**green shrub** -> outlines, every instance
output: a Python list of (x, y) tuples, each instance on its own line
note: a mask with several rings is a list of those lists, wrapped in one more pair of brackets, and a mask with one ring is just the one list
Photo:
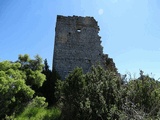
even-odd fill
[(11, 116), (12, 114), (16, 114), (20, 112), (35, 95), (37, 94), (35, 90), (40, 87), (41, 87), (43, 83), (45, 80), (45, 75), (41, 73), (43, 67), (42, 60), (38, 55), (34, 57), (36, 58), (34, 59), (30, 59), (29, 55), (25, 54), (26, 55), (19, 55), (19, 57), (17, 61), (16, 62), (6, 61), (0, 62), (0, 119), (4, 119), (6, 115), (7, 116)]
[(124, 112), (128, 118), (139, 119), (147, 119), (151, 118), (154, 119), (159, 118), (160, 106), (160, 82), (152, 78), (147, 75), (143, 75), (143, 71), (140, 71), (140, 76), (138, 79), (134, 79), (129, 81), (126, 86), (126, 92), (125, 101), (122, 102), (124, 102), (123, 107)]
[(96, 119), (94, 120), (101, 119), (118, 119), (119, 117), (121, 105), (121, 95), (119, 91), (121, 91), (121, 84), (119, 77), (113, 72), (106, 71), (99, 66), (97, 68), (93, 67), (90, 73), (84, 74), (81, 68), (77, 68), (67, 77), (65, 81), (59, 81), (57, 84), (57, 94), (63, 106), (62, 107), (62, 116), (61, 114), (62, 119), (66, 119), (70, 120), (79, 119), (79, 120), (84, 119), (91, 120)]

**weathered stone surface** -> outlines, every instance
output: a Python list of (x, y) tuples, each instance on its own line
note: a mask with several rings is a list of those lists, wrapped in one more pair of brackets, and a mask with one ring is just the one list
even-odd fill
[(82, 67), (84, 72), (88, 72), (92, 65), (99, 64), (104, 65), (105, 59), (104, 61), (103, 49), (101, 45), (101, 42), (100, 37), (98, 34), (99, 30), (99, 26), (97, 25), (97, 21), (92, 17), (69, 16), (67, 17), (58, 15), (57, 17), (57, 21), (56, 25), (55, 34), (54, 54), (53, 61), (53, 69), (54, 69), (58, 72), (62, 79), (65, 79), (69, 72), (73, 70), (76, 67)]

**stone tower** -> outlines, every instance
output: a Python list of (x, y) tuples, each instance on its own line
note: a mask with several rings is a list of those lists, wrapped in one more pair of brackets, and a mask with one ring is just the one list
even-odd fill
[(58, 72), (62, 79), (66, 79), (64, 78), (77, 66), (82, 68), (85, 73), (88, 72), (92, 65), (98, 64), (102, 64), (103, 62), (103, 49), (101, 45), (100, 37), (98, 34), (99, 30), (99, 26), (97, 25), (97, 21), (92, 17), (69, 16), (67, 17), (58, 15), (57, 18), (56, 26), (55, 31), (55, 41), (54, 48), (53, 65), (53, 69), (54, 69)]

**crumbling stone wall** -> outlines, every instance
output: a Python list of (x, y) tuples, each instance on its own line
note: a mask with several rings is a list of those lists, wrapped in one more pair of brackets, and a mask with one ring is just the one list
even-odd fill
[(65, 78), (68, 74), (70, 72), (76, 67), (82, 67), (84, 72), (88, 72), (92, 65), (98, 64), (102, 64), (103, 66), (104, 58), (103, 49), (101, 45), (101, 42), (100, 37), (98, 34), (99, 30), (99, 26), (97, 25), (97, 21), (92, 17), (69, 16), (67, 17), (58, 15), (57, 17), (57, 21), (56, 25), (55, 34), (54, 54), (53, 61), (53, 69), (54, 69), (58, 72), (62, 79), (66, 79)]

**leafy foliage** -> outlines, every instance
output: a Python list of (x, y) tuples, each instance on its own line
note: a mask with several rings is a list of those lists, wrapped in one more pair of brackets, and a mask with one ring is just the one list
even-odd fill
[(93, 67), (91, 71), (87, 74), (83, 74), (82, 68), (76, 68), (68, 77), (65, 81), (58, 81), (56, 85), (56, 90), (57, 88), (56, 94), (59, 99), (59, 103), (61, 107), (62, 111), (61, 118), (64, 119), (84, 119), (91, 120), (89, 119), (101, 120), (106, 119), (110, 120), (115, 119), (158, 119), (160, 116), (160, 82), (155, 80), (147, 75), (143, 75), (143, 71), (140, 71), (140, 77), (137, 79), (133, 79), (129, 81), (125, 82), (119, 78), (119, 75), (115, 72), (106, 71), (99, 66), (97, 68)]
[(35, 60), (30, 59), (28, 55), (23, 55), (25, 56), (20, 55), (19, 58), (19, 60), (15, 62), (6, 61), (0, 62), (0, 119), (4, 118), (6, 114), (7, 115), (11, 115), (11, 114), (19, 112), (23, 107), (27, 105), (27, 104), (33, 97), (35, 92), (33, 89), (40, 87), (43, 83), (45, 79), (45, 75), (41, 74), (43, 65), (40, 57), (39, 56), (35, 56)]
[[(127, 108), (123, 109), (127, 111), (125, 112), (130, 114), (128, 117), (132, 118), (131, 117), (135, 119), (136, 116), (140, 117), (138, 118), (142, 118), (153, 117), (151, 118), (156, 119), (157, 116), (159, 116), (160, 108), (160, 82), (152, 78), (147, 75), (143, 75), (143, 71), (140, 71), (140, 77), (138, 79), (129, 81), (127, 86), (126, 101), (125, 100), (126, 107)], [(130, 110), (127, 110), (128, 108), (130, 108)]]
[[(106, 64), (110, 66), (108, 70), (104, 70), (101, 66), (93, 67), (91, 71), (86, 74), (83, 74), (83, 70), (81, 68), (77, 68), (72, 72), (68, 76), (65, 81), (57, 80), (59, 77), (55, 70), (51, 71), (48, 65), (47, 60), (44, 61), (44, 66), (42, 63), (42, 59), (37, 55), (34, 59), (30, 59), (29, 55), (25, 54), (26, 55), (20, 55), (18, 60), (15, 62), (6, 61), (0, 62), (0, 119), (13, 119), (18, 120), (25, 119), (46, 120), (67, 119), (71, 120), (75, 119), (100, 120), (106, 119), (110, 120), (115, 119), (160, 119), (160, 82), (149, 76), (143, 74), (143, 71), (140, 71), (140, 77), (136, 79), (132, 79), (124, 81), (126, 76), (120, 79), (120, 75), (117, 72), (117, 70), (114, 65), (112, 59), (107, 59)], [(59, 108), (50, 106), (55, 105), (55, 104), (58, 99), (57, 104)], [(48, 109), (48, 105), (45, 100), (50, 104)], [(36, 95), (45, 96), (43, 97), (39, 97)]]
[(112, 119), (118, 119), (119, 110), (120, 104), (120, 96), (121, 96), (118, 91), (120, 90), (120, 80), (114, 73), (107, 71), (103, 70), (99, 65), (97, 68), (93, 68), (91, 72), (85, 75), (80, 68), (76, 68), (68, 77), (64, 82), (60, 81), (57, 84), (58, 93), (61, 95), (61, 99), (60, 99), (63, 104), (62, 113), (62, 118), (64, 119), (66, 118), (71, 120), (76, 118), (79, 119), (107, 119), (105, 118)]
[(19, 107), (23, 106), (24, 102), (25, 103), (33, 97), (34, 91), (28, 86), (25, 83), (26, 76), (24, 72), (20, 71), (19, 68), (21, 67), (20, 63), (12, 63), (8, 61), (3, 61), (5, 62), (0, 62), (0, 97), (0, 118), (2, 118), (6, 115), (4, 114), (10, 114), (19, 109)]
[(21, 64), (21, 66), (20, 70), (24, 72), (25, 72), (26, 76), (26, 84), (32, 87), (32, 89), (36, 90), (40, 87), (41, 87), (43, 83), (45, 80), (45, 75), (41, 73), (43, 69), (42, 59), (37, 55), (35, 56), (35, 60), (31, 59), (30, 59), (29, 55), (25, 54), (26, 55), (19, 55), (19, 60), (17, 62)]

